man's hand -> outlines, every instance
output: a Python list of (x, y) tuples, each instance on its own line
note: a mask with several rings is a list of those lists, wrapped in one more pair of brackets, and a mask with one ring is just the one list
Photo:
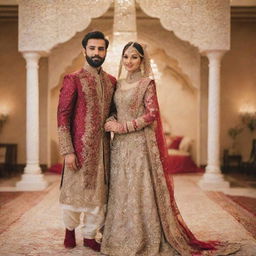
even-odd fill
[(71, 154), (66, 154), (65, 157), (65, 164), (70, 170), (77, 171), (78, 169), (78, 163), (76, 155), (73, 153), (69, 153)]

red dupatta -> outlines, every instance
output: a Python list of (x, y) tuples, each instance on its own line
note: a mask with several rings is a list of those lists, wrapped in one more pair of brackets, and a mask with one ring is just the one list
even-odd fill
[[(158, 112), (156, 117), (155, 138), (156, 136), (157, 145), (159, 150), (160, 158), (162, 165), (166, 182), (168, 189), (170, 197), (170, 204), (177, 218), (178, 222), (186, 235), (186, 239), (188, 243), (193, 249), (201, 251), (202, 250), (217, 250), (216, 246), (221, 244), (217, 241), (208, 241), (206, 242), (198, 240), (190, 230), (183, 219), (177, 206), (174, 195), (174, 190), (173, 179), (171, 175), (167, 172), (168, 168), (167, 157), (168, 155), (166, 143), (165, 139), (161, 120), (159, 106), (158, 101), (156, 96), (156, 104), (158, 108)], [(195, 255), (201, 255), (200, 254), (196, 253), (198, 254), (192, 254)]]

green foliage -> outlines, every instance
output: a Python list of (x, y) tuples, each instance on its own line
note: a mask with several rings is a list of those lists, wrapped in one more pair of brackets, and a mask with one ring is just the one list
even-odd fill
[(252, 114), (248, 113), (248, 114), (243, 115), (242, 120), (243, 124), (247, 126), (250, 131), (253, 132), (255, 129), (256, 131), (256, 113)]
[(240, 126), (236, 126), (234, 127), (229, 129), (228, 132), (228, 134), (234, 141), (238, 135), (243, 131), (243, 128)]

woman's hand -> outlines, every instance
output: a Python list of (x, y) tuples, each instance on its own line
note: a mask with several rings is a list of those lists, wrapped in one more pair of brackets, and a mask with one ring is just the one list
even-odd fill
[(114, 124), (112, 123), (116, 121), (107, 121), (104, 126), (106, 132), (112, 132), (112, 131)]
[(109, 121), (107, 122), (106, 122), (104, 127), (105, 129), (105, 131), (109, 132), (120, 133), (118, 134), (126, 133), (126, 129), (125, 129), (124, 125), (116, 121)]

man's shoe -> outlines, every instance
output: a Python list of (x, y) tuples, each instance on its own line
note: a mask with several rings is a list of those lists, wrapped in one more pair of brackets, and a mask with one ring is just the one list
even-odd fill
[(75, 230), (69, 231), (71, 230), (66, 229), (65, 237), (64, 242), (65, 249), (66, 248), (74, 248), (76, 245), (75, 234)]
[(97, 240), (93, 239), (88, 239), (84, 238), (83, 243), (84, 241), (84, 246), (87, 247), (91, 248), (93, 250), (98, 252), (100, 251), (100, 247), (101, 247), (99, 243), (95, 241)]

